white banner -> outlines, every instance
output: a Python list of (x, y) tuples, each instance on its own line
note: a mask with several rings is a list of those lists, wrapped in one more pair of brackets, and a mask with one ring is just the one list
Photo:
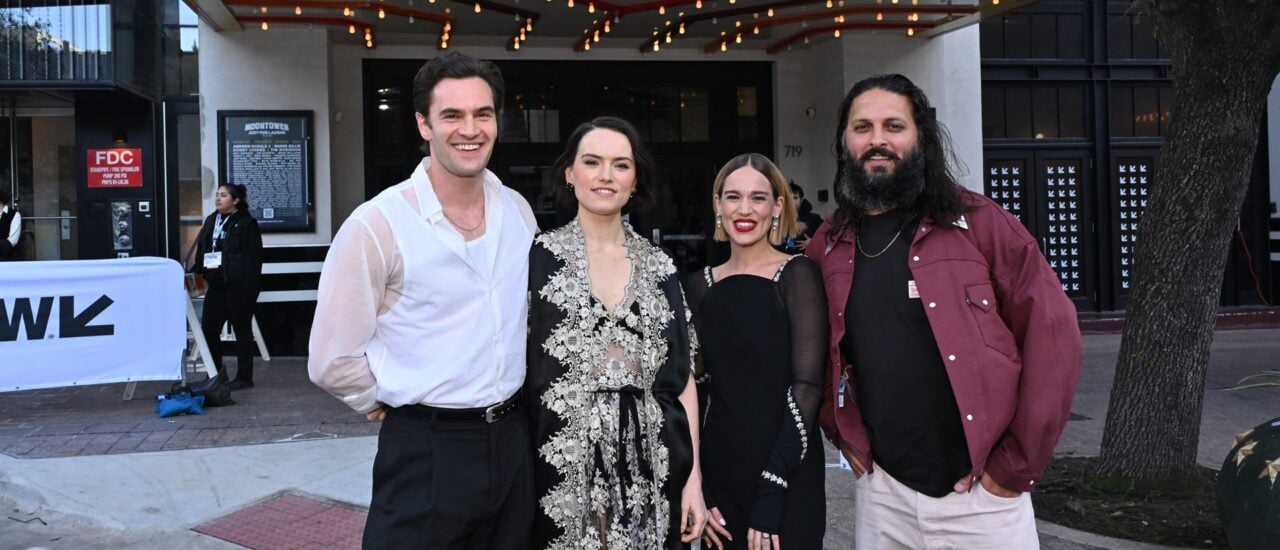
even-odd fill
[(64, 386), (147, 380), (178, 380), (181, 376), (182, 353), (186, 344), (185, 294), (182, 267), (170, 258), (142, 258), (64, 261), (0, 262), (0, 392)]

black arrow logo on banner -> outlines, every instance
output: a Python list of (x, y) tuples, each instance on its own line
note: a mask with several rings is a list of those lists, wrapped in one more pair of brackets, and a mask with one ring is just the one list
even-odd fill
[(100, 325), (89, 325), (90, 322), (115, 302), (107, 296), (103, 295), (92, 304), (79, 314), (74, 314), (74, 296), (60, 296), (60, 332), (62, 338), (86, 337), (95, 336), (106, 336), (114, 334), (114, 325), (110, 324)]

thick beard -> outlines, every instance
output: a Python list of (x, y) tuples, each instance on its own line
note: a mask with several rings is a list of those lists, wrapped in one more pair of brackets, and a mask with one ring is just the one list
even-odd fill
[[(904, 158), (898, 159), (893, 172), (878, 170), (868, 174), (863, 159), (854, 159), (847, 150), (843, 152), (844, 168), (837, 191), (845, 206), (853, 208), (859, 212), (891, 210), (895, 207), (913, 205), (925, 188), (925, 175), (924, 156), (917, 150), (910, 153)], [(872, 151), (862, 157), (868, 157)]]

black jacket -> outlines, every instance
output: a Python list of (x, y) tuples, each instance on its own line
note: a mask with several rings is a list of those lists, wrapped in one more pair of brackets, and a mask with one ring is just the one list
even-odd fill
[[(242, 285), (250, 289), (259, 289), (263, 258), (263, 245), (260, 231), (256, 220), (244, 210), (237, 210), (225, 221), (221, 231), (226, 235), (218, 239), (216, 250), (211, 249), (213, 228), (217, 216), (216, 212), (207, 217), (199, 234), (193, 272), (201, 274), (211, 287), (225, 287), (231, 285)], [(206, 270), (203, 265), (205, 252), (222, 251), (222, 268)]]

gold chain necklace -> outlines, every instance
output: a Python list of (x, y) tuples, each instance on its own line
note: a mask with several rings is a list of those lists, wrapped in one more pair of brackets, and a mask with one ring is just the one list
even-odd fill
[(442, 208), (441, 211), (448, 221), (449, 221), (456, 227), (467, 233), (471, 233), (475, 231), (483, 224), (485, 220), (482, 214), (481, 220), (475, 224), (475, 225), (469, 228), (459, 223), (455, 220)]
[(869, 254), (861, 244), (860, 235), (856, 238), (856, 243), (860, 252), (868, 258), (875, 258), (880, 256), (886, 252), (896, 241), (902, 232), (901, 227), (894, 235), (894, 236), (883, 249), (875, 254)]

